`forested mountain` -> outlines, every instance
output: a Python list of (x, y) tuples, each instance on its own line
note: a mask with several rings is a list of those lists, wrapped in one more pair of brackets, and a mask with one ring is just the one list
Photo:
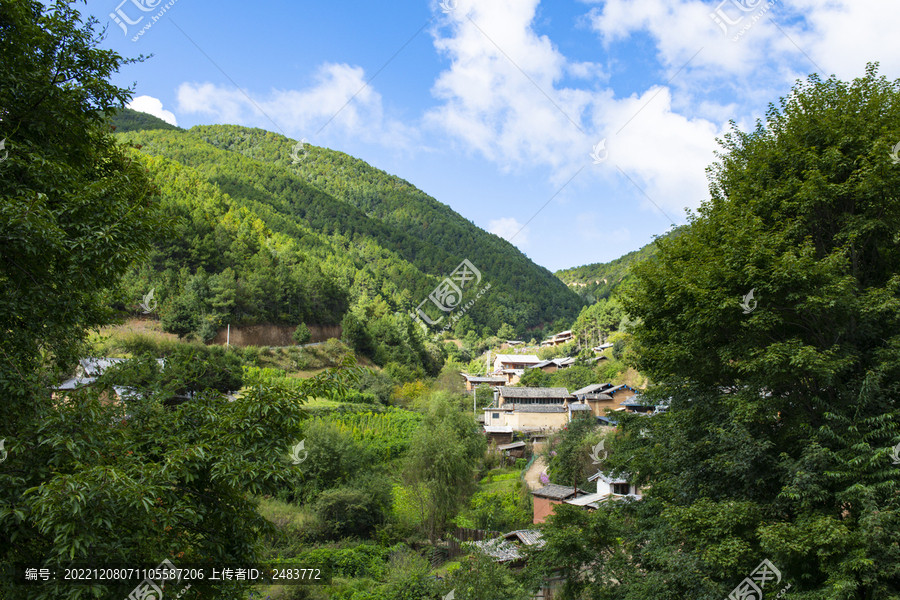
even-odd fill
[(155, 116), (135, 110), (127, 109), (123, 109), (113, 118), (113, 122), (116, 127), (116, 133), (123, 133), (131, 131), (160, 129), (167, 130), (182, 130), (178, 127), (173, 125)]
[[(655, 240), (640, 249), (626, 254), (608, 263), (595, 263), (557, 271), (555, 275), (571, 289), (588, 302), (592, 303), (609, 297), (616, 288), (627, 288), (632, 283), (631, 269), (633, 265), (655, 257), (657, 249)], [(679, 236), (683, 228), (678, 228), (657, 237), (663, 239)]]
[[(114, 119), (120, 141), (137, 147), (154, 176), (170, 213), (183, 218), (178, 240), (160, 241), (149, 265), (128, 279), (131, 295), (165, 281), (167, 290), (157, 290), (162, 312), (172, 318), (176, 307), (186, 303), (216, 322), (338, 323), (348, 308), (362, 323), (413, 309), (466, 258), (482, 273), (481, 286), (491, 283), (490, 291), (466, 313), (463, 322), (479, 334), (494, 333), (506, 322), (521, 334), (556, 320), (574, 318), (583, 302), (547, 270), (534, 264), (509, 243), (481, 229), (405, 181), (340, 152), (308, 146), (296, 165), (290, 157), (295, 141), (268, 131), (234, 126), (200, 126), (189, 129), (126, 131), (137, 118), (128, 109)], [(183, 326), (196, 329), (202, 324), (188, 320)], [(429, 313), (441, 316), (432, 306)]]

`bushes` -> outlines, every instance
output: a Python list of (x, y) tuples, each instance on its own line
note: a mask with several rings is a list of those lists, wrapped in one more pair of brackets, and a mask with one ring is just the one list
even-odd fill
[(296, 344), (303, 345), (309, 342), (311, 338), (311, 333), (309, 329), (305, 323), (301, 323), (295, 330), (292, 335), (292, 337)]
[(350, 390), (341, 401), (348, 403), (363, 404), (368, 404), (373, 405), (380, 404), (379, 399), (375, 394), (368, 392), (363, 392), (355, 390)]
[(315, 504), (316, 510), (325, 527), (328, 536), (332, 539), (341, 539), (347, 537), (369, 538), (378, 526), (384, 523), (391, 510), (391, 485), (384, 479), (369, 474), (357, 479), (350, 485), (329, 490), (321, 494)]

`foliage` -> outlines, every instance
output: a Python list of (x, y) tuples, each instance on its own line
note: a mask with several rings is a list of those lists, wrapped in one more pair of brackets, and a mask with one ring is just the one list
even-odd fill
[(123, 133), (131, 131), (135, 131), (159, 129), (170, 130), (180, 130), (180, 128), (152, 115), (126, 108), (117, 111), (113, 118), (115, 124), (114, 128), (117, 133)]
[(292, 339), (299, 345), (303, 345), (309, 342), (311, 338), (311, 333), (309, 329), (304, 322), (297, 326), (297, 327), (292, 335)]
[(474, 466), (483, 453), (486, 445), (483, 435), (470, 415), (459, 410), (457, 404), (444, 394), (434, 394), (422, 424), (412, 439), (403, 473), (404, 483), (414, 496), (425, 534), (434, 542), (441, 533), (445, 525), (463, 504), (474, 489)]
[(553, 374), (544, 372), (542, 369), (532, 368), (525, 371), (525, 372), (519, 380), (517, 385), (523, 387), (550, 387), (550, 384)]
[[(896, 495), (897, 467), (891, 464), (890, 449), (900, 441), (900, 420), (895, 399), (900, 395), (900, 251), (898, 247), (900, 170), (890, 162), (890, 150), (900, 136), (900, 83), (879, 78), (871, 64), (864, 77), (849, 83), (812, 77), (801, 83), (749, 134), (736, 129), (723, 139), (724, 153), (710, 171), (712, 195), (679, 238), (659, 242), (657, 258), (633, 268), (637, 285), (623, 301), (628, 314), (636, 317), (632, 362), (654, 382), (646, 396), (670, 401), (667, 413), (650, 417), (623, 415), (620, 425), (624, 433), (608, 460), (608, 468), (630, 472), (635, 483), (650, 486), (642, 502), (622, 503), (567, 522), (554, 519), (546, 554), (585, 572), (571, 598), (644, 598), (725, 597), (766, 557), (791, 584), (791, 597), (833, 599), (888, 599), (900, 593), (900, 550), (894, 542), (900, 526), (900, 496)], [(577, 548), (562, 527), (578, 529)]]
[[(657, 240), (663, 240), (675, 238), (682, 232), (684, 228), (675, 228), (664, 234), (655, 238), (653, 242), (639, 249), (607, 263), (596, 263), (558, 271), (554, 274), (565, 283), (589, 304), (598, 303), (612, 298), (633, 287), (634, 283), (632, 268), (640, 263), (654, 259), (657, 253)], [(573, 334), (578, 325), (573, 326)]]
[(134, 300), (120, 304), (121, 308), (136, 308), (136, 301), (151, 289), (155, 289), (162, 324), (166, 330), (184, 336), (194, 333), (210, 340), (226, 324), (252, 324), (266, 322), (296, 324), (307, 322), (326, 324), (338, 323), (349, 305), (347, 291), (341, 288), (334, 275), (325, 273), (318, 260), (287, 234), (268, 227), (262, 215), (250, 208), (239, 204), (191, 168), (161, 157), (141, 156), (141, 161), (160, 190), (162, 208), (177, 224), (176, 237), (157, 237), (148, 262), (130, 269), (122, 283), (125, 294)]
[[(322, 258), (327, 271), (340, 274), (354, 305), (360, 306), (373, 299), (387, 303), (387, 314), (411, 312), (467, 257), (482, 273), (482, 287), (490, 281), (491, 289), (466, 314), (480, 333), (486, 326), (493, 333), (506, 323), (531, 325), (575, 316), (581, 305), (580, 299), (547, 270), (536, 266), (505, 240), (488, 234), (404, 180), (384, 173), (349, 155), (324, 148), (309, 147), (309, 157), (293, 165), (290, 156), (295, 140), (257, 129), (225, 125), (197, 126), (187, 131), (134, 131), (122, 134), (120, 139), (142, 145), (141, 152), (181, 163), (225, 193), (230, 204), (250, 210), (273, 232), (286, 233), (311, 254)], [(195, 247), (189, 256), (207, 252), (206, 246), (195, 245), (189, 236), (184, 243)], [(424, 309), (438, 313), (429, 301)]]
[(356, 443), (365, 448), (370, 459), (380, 462), (385, 462), (402, 456), (408, 448), (412, 437), (418, 429), (424, 417), (419, 413), (396, 408), (389, 408), (383, 412), (351, 412), (333, 413), (327, 417), (327, 422), (343, 435), (347, 436)]
[(610, 299), (602, 299), (591, 305), (583, 308), (572, 328), (573, 335), (582, 348), (592, 348), (605, 342), (610, 333), (617, 330), (624, 315), (620, 302), (615, 298)]
[(495, 561), (489, 556), (481, 552), (477, 551), (462, 561), (461, 567), (453, 571), (443, 584), (444, 591), (455, 590), (454, 598), (458, 600), (528, 600), (533, 596), (517, 581), (508, 567)]
[(548, 466), (548, 473), (552, 482), (561, 485), (572, 486), (576, 481), (579, 488), (588, 489), (589, 485), (587, 479), (601, 469), (602, 465), (595, 465), (591, 456), (593, 447), (602, 440), (603, 435), (594, 418), (579, 418), (572, 421), (562, 430), (555, 433), (551, 436), (544, 453)]
[[(473, 495), (469, 503), (469, 508), (464, 514), (467, 520), (472, 523), (473, 528), (494, 531), (510, 531), (529, 527), (532, 523), (533, 513), (532, 502), (521, 481), (515, 481), (515, 485), (507, 489), (495, 491), (480, 491)], [(518, 474), (511, 474), (513, 478), (518, 479)], [(500, 481), (496, 476), (493, 481)]]
[(386, 596), (392, 600), (418, 600), (437, 597), (438, 587), (437, 583), (430, 577), (430, 565), (426, 559), (409, 549), (401, 549), (391, 554), (388, 567), (388, 576)]
[(560, 387), (565, 388), (571, 391), (577, 390), (591, 384), (596, 383), (596, 376), (593, 369), (589, 367), (581, 365), (573, 365), (566, 368), (558, 370), (551, 375), (549, 387)]
[(359, 392), (372, 394), (377, 398), (379, 403), (385, 405), (389, 404), (392, 398), (393, 390), (393, 382), (388, 374), (374, 369), (367, 369), (361, 374), (357, 388)]
[(339, 539), (352, 536), (362, 538), (370, 537), (377, 526), (383, 523), (390, 514), (391, 504), (391, 486), (385, 479), (372, 476), (364, 477), (355, 480), (351, 485), (331, 489), (322, 493), (316, 501), (315, 506), (332, 539)]
[(300, 554), (296, 560), (314, 564), (321, 564), (327, 567), (331, 573), (337, 576), (358, 578), (363, 577), (382, 578), (385, 574), (385, 564), (390, 558), (392, 554), (405, 551), (405, 546), (385, 547), (367, 543), (361, 543), (346, 547), (325, 547), (308, 550)]
[[(305, 449), (308, 455), (299, 468), (302, 474), (296, 477), (292, 486), (285, 488), (279, 499), (307, 503), (313, 502), (325, 491), (349, 483), (367, 462), (366, 448), (354, 440), (349, 433), (342, 432), (338, 426), (326, 419), (316, 418), (305, 422), (302, 433), (295, 440), (303, 440)], [(295, 441), (288, 441), (292, 446)]]

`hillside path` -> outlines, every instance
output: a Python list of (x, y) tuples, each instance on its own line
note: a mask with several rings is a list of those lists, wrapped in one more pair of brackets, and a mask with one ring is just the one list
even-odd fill
[(548, 467), (543, 457), (537, 457), (525, 475), (525, 480), (531, 491), (544, 487), (543, 486), (539, 479), (540, 474)]

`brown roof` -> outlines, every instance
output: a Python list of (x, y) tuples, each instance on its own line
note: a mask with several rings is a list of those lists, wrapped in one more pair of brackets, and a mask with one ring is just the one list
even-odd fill
[(556, 500), (564, 500), (574, 496), (579, 492), (574, 488), (569, 486), (565, 486), (554, 484), (550, 484), (532, 492), (533, 497), (534, 496)]

